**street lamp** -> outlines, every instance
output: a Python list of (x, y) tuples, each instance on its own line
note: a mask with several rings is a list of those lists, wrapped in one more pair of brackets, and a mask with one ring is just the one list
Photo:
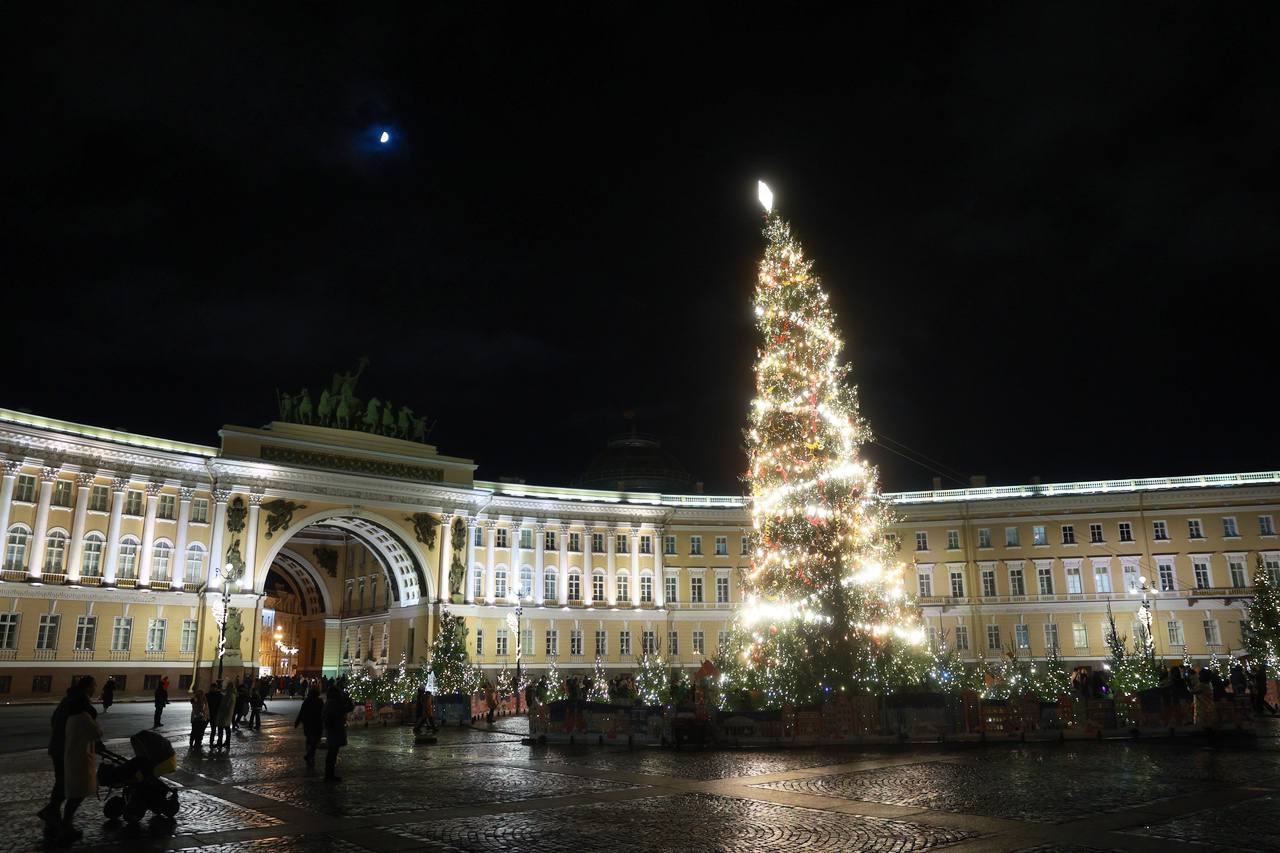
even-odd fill
[(1151, 603), (1148, 593), (1155, 591), (1145, 576), (1140, 576), (1138, 588), (1129, 590), (1131, 594), (1141, 593), (1140, 621), (1145, 632), (1145, 645), (1144, 652), (1150, 659), (1154, 660), (1155, 646), (1154, 634), (1152, 632), (1152, 622)]
[(517, 603), (513, 611), (509, 611), (506, 619), (509, 629), (515, 634), (516, 642), (516, 675), (515, 679), (516, 711), (517, 715), (521, 712), (521, 672), (522, 640), (520, 628), (522, 613), (522, 605)]
[(223, 675), (227, 628), (229, 620), (230, 603), (235, 587), (241, 576), (241, 567), (232, 562), (228, 562), (225, 566), (216, 569), (212, 580), (215, 586), (220, 587), (222, 602), (222, 616), (220, 628), (218, 659), (218, 682), (222, 683)]

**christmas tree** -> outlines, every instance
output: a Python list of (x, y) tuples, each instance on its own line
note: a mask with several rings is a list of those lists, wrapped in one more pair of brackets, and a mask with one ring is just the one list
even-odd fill
[(955, 695), (970, 690), (980, 690), (983, 685), (981, 676), (976, 668), (967, 667), (961, 659), (957, 650), (949, 643), (949, 632), (944, 629), (939, 634), (938, 641), (933, 651), (932, 660), (927, 673), (928, 682), (931, 687), (938, 692)]
[(609, 679), (600, 656), (596, 656), (588, 698), (592, 702), (609, 702), (608, 683)]
[(746, 598), (734, 621), (738, 654), (730, 673), (736, 690), (748, 690), (769, 705), (818, 701), (839, 692), (882, 692), (922, 682), (928, 664), (918, 612), (904, 588), (904, 569), (886, 532), (892, 517), (879, 493), (876, 470), (859, 456), (859, 449), (872, 435), (858, 414), (856, 393), (845, 381), (848, 368), (840, 360), (843, 345), (827, 295), (787, 224), (771, 207), (772, 197), (761, 183), (761, 199), (768, 211), (764, 233), (768, 240), (753, 300), (761, 340), (755, 368), (756, 389), (746, 434), (750, 461), (746, 478), (752, 500), (752, 563), (745, 582)]
[(1127, 651), (1125, 643), (1126, 638), (1118, 634), (1114, 616), (1109, 601), (1107, 605), (1108, 627), (1106, 641), (1109, 653), (1108, 665), (1110, 669), (1108, 684), (1113, 695), (1133, 695), (1160, 684), (1160, 673), (1155, 658), (1150, 635), (1139, 622), (1138, 636), (1135, 640), (1133, 652)]
[(1265, 663), (1268, 668), (1275, 670), (1280, 663), (1280, 593), (1260, 555), (1254, 577), (1254, 592), (1249, 609), (1247, 630), (1244, 637), (1246, 647), (1256, 663)]
[(1060, 652), (1059, 647), (1055, 644), (1049, 648), (1043, 670), (1036, 669), (1033, 673), (1033, 690), (1039, 698), (1045, 701), (1054, 701), (1063, 696), (1070, 695), (1071, 689), (1070, 677)]
[(639, 660), (639, 671), (635, 679), (638, 696), (643, 704), (651, 706), (665, 704), (669, 696), (667, 666), (660, 654), (646, 652)]
[(564, 682), (564, 677), (559, 670), (557, 657), (553, 656), (550, 661), (546, 675), (547, 685), (547, 701), (561, 700), (566, 698), (566, 692)]
[(443, 694), (472, 694), (479, 688), (479, 671), (469, 663), (469, 657), (466, 646), (467, 629), (463, 617), (451, 615), (447, 610), (441, 613), (439, 632), (432, 645), (429, 668), (435, 679), (439, 692)]

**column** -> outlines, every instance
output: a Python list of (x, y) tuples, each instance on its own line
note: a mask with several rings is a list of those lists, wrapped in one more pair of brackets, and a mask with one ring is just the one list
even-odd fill
[(441, 544), (440, 550), (439, 581), (437, 601), (442, 602), (449, 602), (449, 572), (451, 560), (451, 527), (454, 513), (450, 511), (441, 512), (440, 528)]
[(258, 535), (258, 523), (260, 511), (260, 505), (264, 495), (260, 492), (250, 492), (249, 499), (249, 507), (243, 555), (246, 565), (245, 589), (252, 591), (256, 589), (256, 547)]
[(229, 490), (219, 490), (215, 487), (212, 491), (214, 502), (214, 515), (210, 537), (209, 560), (206, 583), (212, 586), (217, 572), (221, 569), (225, 561), (225, 555), (223, 551), (223, 542), (226, 525), (227, 508), (230, 494)]
[(630, 564), (629, 568), (631, 601), (633, 604), (638, 601), (640, 585), (639, 551), (640, 541), (640, 525), (636, 524), (631, 527), (630, 536)]
[(140, 550), (140, 563), (138, 581), (139, 588), (149, 588), (151, 577), (151, 560), (154, 542), (154, 533), (159, 496), (163, 488), (163, 483), (149, 482), (145, 486), (147, 494), (142, 539)]
[(509, 534), (512, 539), (509, 543), (510, 565), (508, 571), (508, 600), (513, 596), (519, 598), (521, 551), (519, 539), (521, 532), (521, 522), (513, 519)]
[(474, 602), (474, 587), (473, 568), (475, 561), (475, 531), (479, 526), (479, 520), (475, 518), (469, 518), (468, 523), (467, 535), (466, 568), (464, 584), (464, 601), (469, 604)]
[(28, 577), (32, 580), (38, 580), (42, 574), (49, 512), (54, 484), (58, 476), (60, 468), (47, 466), (42, 468), (40, 475), (40, 490), (37, 505), (29, 554)]
[(496, 520), (486, 519), (482, 522), (486, 532), (485, 595), (486, 601), (491, 604), (495, 602), (496, 596), (495, 552), (496, 544)]
[(606, 572), (605, 595), (610, 606), (616, 605), (616, 538), (619, 531), (628, 528), (614, 527), (609, 527), (606, 532), (607, 540), (606, 545), (607, 561)]
[(8, 528), (16, 479), (22, 466), (20, 461), (5, 459), (3, 463), (3, 480), (0, 484), (0, 548), (7, 548)]
[(584, 523), (582, 550), (583, 557), (582, 564), (582, 598), (584, 605), (591, 605), (593, 601), (593, 526), (589, 523)]
[(654, 526), (654, 533), (653, 571), (654, 575), (654, 597), (655, 605), (659, 607), (665, 606), (665, 581), (663, 565), (664, 534), (664, 528), (660, 526)]
[(533, 594), (534, 601), (539, 605), (545, 604), (544, 566), (545, 548), (545, 534), (548, 524), (539, 521), (533, 526), (535, 541), (534, 589)]
[(77, 490), (71, 535), (71, 540), (68, 544), (67, 563), (67, 582), (75, 583), (80, 579), (83, 544), (87, 519), (87, 513), (91, 492), (91, 488), (95, 478), (95, 472), (80, 472), (75, 477)]
[(569, 574), (568, 557), (568, 548), (570, 528), (569, 523), (559, 523), (560, 536), (559, 559), (559, 579), (557, 591), (559, 605), (567, 605), (568, 597), (568, 578)]
[(186, 553), (188, 542), (191, 505), (195, 491), (193, 487), (183, 485), (179, 490), (179, 508), (173, 558), (173, 563), (171, 567), (171, 588), (175, 590), (182, 590), (185, 581), (186, 563)]
[(115, 477), (112, 481), (112, 498), (104, 564), (102, 584), (108, 586), (114, 586), (116, 582), (121, 523), (124, 499), (129, 482), (127, 478)]

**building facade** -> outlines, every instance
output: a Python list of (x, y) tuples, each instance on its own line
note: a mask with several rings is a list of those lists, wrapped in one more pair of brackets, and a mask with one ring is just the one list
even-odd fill
[[(541, 671), (555, 658), (561, 669), (633, 669), (644, 651), (660, 652), (676, 665), (694, 668), (724, 645), (748, 560), (749, 511), (742, 497), (545, 487), (474, 480), (474, 462), (441, 454), (430, 444), (346, 429), (277, 422), (263, 428), (223, 427), (220, 447), (186, 444), (0, 410), (0, 529), (5, 537), (0, 582), (0, 700), (58, 696), (80, 674), (113, 675), (124, 694), (149, 690), (164, 676), (181, 689), (216, 672), (333, 673), (424, 660), (443, 608), (466, 618), (471, 656), (488, 671), (514, 667), (518, 653), (526, 669)], [(1197, 658), (1239, 651), (1254, 569), (1261, 565), (1280, 582), (1279, 472), (892, 493), (900, 521), (894, 534), (911, 562), (928, 631), (974, 661), (1012, 648), (1039, 658), (1055, 643), (1068, 661), (1096, 665), (1106, 658), (1108, 607), (1122, 633), (1132, 637), (1146, 605), (1159, 655)], [(240, 571), (233, 588), (222, 577)]]

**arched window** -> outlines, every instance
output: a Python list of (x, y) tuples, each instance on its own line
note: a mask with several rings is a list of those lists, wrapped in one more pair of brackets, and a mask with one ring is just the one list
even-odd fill
[(598, 569), (593, 572), (592, 579), (592, 598), (594, 602), (603, 602), (605, 599), (605, 575), (603, 570)]
[(65, 571), (65, 556), (68, 537), (66, 533), (60, 530), (54, 530), (49, 533), (47, 540), (45, 559), (43, 571), (53, 573), (61, 573)]
[(499, 567), (495, 569), (495, 597), (498, 599), (503, 599), (507, 597), (507, 570), (503, 567)]
[(118, 557), (117, 578), (136, 578), (138, 549), (138, 540), (131, 536), (126, 536), (121, 541), (119, 546)]
[(25, 524), (16, 524), (9, 528), (3, 566), (4, 570), (25, 571), (27, 549), (30, 536), (30, 530)]
[(555, 567), (544, 568), (544, 584), (543, 595), (545, 600), (549, 602), (553, 602), (557, 601), (557, 585), (558, 581)]
[(640, 577), (640, 603), (653, 603), (653, 578), (652, 574), (648, 572), (643, 572)]
[(617, 603), (622, 604), (629, 603), (630, 599), (629, 580), (629, 576), (627, 572), (619, 572), (616, 580), (617, 588)]
[(154, 543), (152, 557), (152, 579), (162, 581), (169, 581), (173, 547), (165, 540)]
[(82, 576), (95, 577), (101, 576), (103, 554), (105, 541), (102, 534), (96, 531), (88, 533), (83, 542), (81, 572)]
[(193, 543), (187, 549), (185, 563), (185, 571), (184, 582), (189, 583), (201, 583), (204, 576), (204, 547), (198, 543)]
[(484, 569), (478, 565), (473, 568), (472, 581), (472, 599), (475, 601), (481, 601), (484, 597)]
[(582, 582), (580, 570), (571, 570), (568, 576), (568, 600), (575, 602), (581, 602), (582, 596)]
[(519, 597), (522, 599), (528, 599), (532, 597), (533, 583), (533, 570), (531, 566), (526, 565), (521, 567), (519, 577)]

